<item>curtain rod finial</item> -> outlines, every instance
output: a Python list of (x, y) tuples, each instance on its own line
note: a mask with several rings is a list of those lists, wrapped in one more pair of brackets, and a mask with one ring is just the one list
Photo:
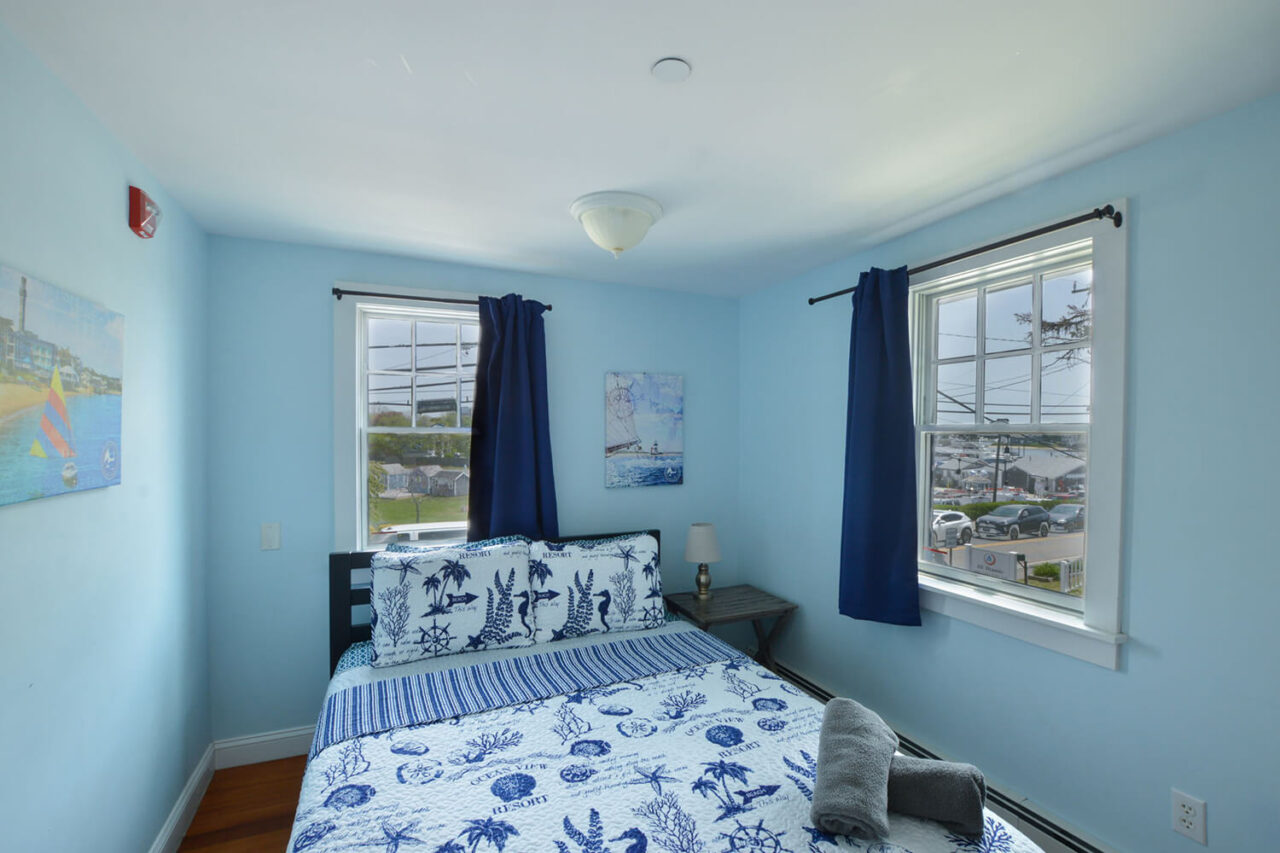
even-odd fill
[(1104, 207), (1094, 209), (1094, 216), (1099, 219), (1106, 218), (1110, 218), (1113, 222), (1114, 227), (1119, 228), (1123, 222), (1123, 214), (1115, 209), (1112, 204), (1108, 204)]

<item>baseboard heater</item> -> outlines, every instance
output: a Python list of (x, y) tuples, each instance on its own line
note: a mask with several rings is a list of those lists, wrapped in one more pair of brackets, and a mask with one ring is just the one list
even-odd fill
[[(988, 801), (1061, 844), (1074, 853), (1107, 853), (1058, 824), (989, 785), (987, 792)], [(834, 694), (784, 665), (777, 663), (774, 668), (781, 675), (797, 687), (823, 703), (834, 697)], [(898, 733), (900, 749), (905, 753), (919, 757), (940, 760), (939, 756)]]

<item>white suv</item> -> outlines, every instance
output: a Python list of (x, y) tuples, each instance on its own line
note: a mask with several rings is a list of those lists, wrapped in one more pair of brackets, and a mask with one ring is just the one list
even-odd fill
[(972, 520), (962, 512), (934, 510), (932, 513), (931, 530), (934, 547), (944, 547), (947, 540), (947, 531), (955, 529), (956, 543), (963, 545), (967, 544), (972, 540), (974, 533), (974, 526)]

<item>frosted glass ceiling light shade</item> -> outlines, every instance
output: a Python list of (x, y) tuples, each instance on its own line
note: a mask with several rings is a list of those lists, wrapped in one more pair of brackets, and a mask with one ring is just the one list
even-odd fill
[(592, 241), (617, 257), (624, 251), (632, 248), (642, 241), (650, 228), (663, 214), (662, 208), (655, 200), (635, 193), (609, 191), (592, 193), (579, 198), (570, 206), (570, 212), (580, 223)]

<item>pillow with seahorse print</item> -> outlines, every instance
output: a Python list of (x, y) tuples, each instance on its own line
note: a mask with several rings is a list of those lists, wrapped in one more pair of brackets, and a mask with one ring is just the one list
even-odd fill
[(373, 556), (371, 594), (372, 666), (387, 666), (425, 658), (479, 650), (526, 646), (533, 643), (534, 629), (533, 605), (528, 574), (529, 544), (523, 540), (481, 549), (463, 547), (434, 549), (426, 552), (383, 552)]
[(657, 539), (648, 533), (603, 540), (583, 540), (560, 543), (536, 541), (530, 545), (529, 583), (535, 610), (536, 642), (550, 642), (589, 634), (639, 630), (661, 626), (665, 619)]

